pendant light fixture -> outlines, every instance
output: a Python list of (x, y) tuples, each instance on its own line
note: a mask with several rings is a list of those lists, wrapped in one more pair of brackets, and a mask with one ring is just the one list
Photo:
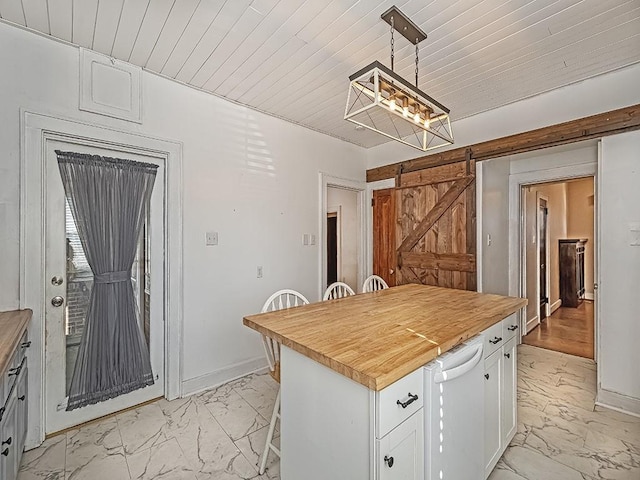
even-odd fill
[[(419, 43), (428, 36), (399, 10), (394, 5), (380, 17), (390, 25), (391, 39), (391, 70), (376, 60), (349, 77), (350, 83), (344, 119), (423, 151), (454, 144), (448, 109), (418, 88), (418, 77)], [(394, 72), (394, 31), (398, 32), (415, 46), (415, 86)]]

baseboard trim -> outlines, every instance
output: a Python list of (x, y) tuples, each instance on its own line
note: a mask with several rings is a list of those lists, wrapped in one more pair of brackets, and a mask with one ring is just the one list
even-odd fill
[(186, 380), (182, 382), (182, 397), (184, 397), (210, 389), (249, 374), (267, 369), (266, 358), (262, 356), (237, 363), (191, 379)]
[(557, 301), (552, 303), (550, 307), (550, 315), (552, 315), (561, 305), (563, 300), (559, 299)]
[(640, 417), (640, 399), (600, 388), (598, 391), (595, 403), (596, 405), (638, 417)]
[(588, 292), (584, 294), (584, 298), (587, 300), (589, 300), (593, 301), (594, 299), (594, 293), (588, 293)]
[(534, 327), (538, 325), (539, 321), (538, 322), (538, 317), (536, 314), (534, 317), (526, 321), (526, 333), (528, 334)]

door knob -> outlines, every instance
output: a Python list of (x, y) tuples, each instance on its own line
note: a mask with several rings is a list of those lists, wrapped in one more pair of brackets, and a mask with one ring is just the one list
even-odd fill
[(62, 284), (63, 283), (63, 279), (62, 277), (54, 276), (51, 280), (52, 285), (58, 286)]
[(390, 269), (389, 272), (390, 275), (393, 275), (394, 273), (394, 269)]
[(60, 296), (56, 296), (51, 299), (51, 303), (54, 307), (58, 307), (62, 306), (64, 302), (64, 298)]

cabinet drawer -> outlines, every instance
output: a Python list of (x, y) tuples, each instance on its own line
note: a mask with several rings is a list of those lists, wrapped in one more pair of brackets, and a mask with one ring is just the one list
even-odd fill
[(409, 374), (380, 391), (376, 395), (376, 437), (381, 438), (408, 418), (423, 406), (423, 369), (420, 368)]
[(516, 312), (515, 313), (505, 318), (502, 322), (502, 336), (505, 342), (506, 342), (517, 335), (519, 330), (519, 323)]
[(502, 322), (498, 322), (484, 331), (483, 334), (485, 336), (484, 351), (484, 358), (486, 358), (494, 352), (504, 344), (503, 329)]

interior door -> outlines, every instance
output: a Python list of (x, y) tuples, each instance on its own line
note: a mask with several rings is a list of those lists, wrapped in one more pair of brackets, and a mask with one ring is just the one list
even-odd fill
[(383, 278), (389, 286), (396, 286), (396, 251), (395, 238), (396, 234), (395, 230), (396, 222), (395, 189), (391, 189), (373, 190), (373, 273)]
[(541, 321), (547, 317), (547, 306), (549, 302), (547, 287), (548, 282), (547, 280), (549, 275), (547, 262), (548, 254), (547, 248), (548, 238), (548, 214), (547, 201), (543, 198), (539, 198), (538, 205), (538, 220), (539, 230), (538, 234), (539, 262), (539, 301), (540, 305), (539, 312), (539, 317)]
[[(48, 139), (45, 146), (46, 204), (45, 229), (45, 271), (46, 279), (44, 304), (45, 322), (45, 433), (50, 434), (164, 395), (164, 240), (165, 236), (164, 213), (164, 164), (162, 158), (88, 145)], [(78, 237), (74, 222), (66, 201), (55, 150), (71, 151), (159, 164), (145, 225), (132, 271), (132, 286), (139, 305), (141, 327), (147, 340), (156, 384), (107, 401), (66, 412), (67, 394), (84, 325), (84, 319), (93, 278)]]

